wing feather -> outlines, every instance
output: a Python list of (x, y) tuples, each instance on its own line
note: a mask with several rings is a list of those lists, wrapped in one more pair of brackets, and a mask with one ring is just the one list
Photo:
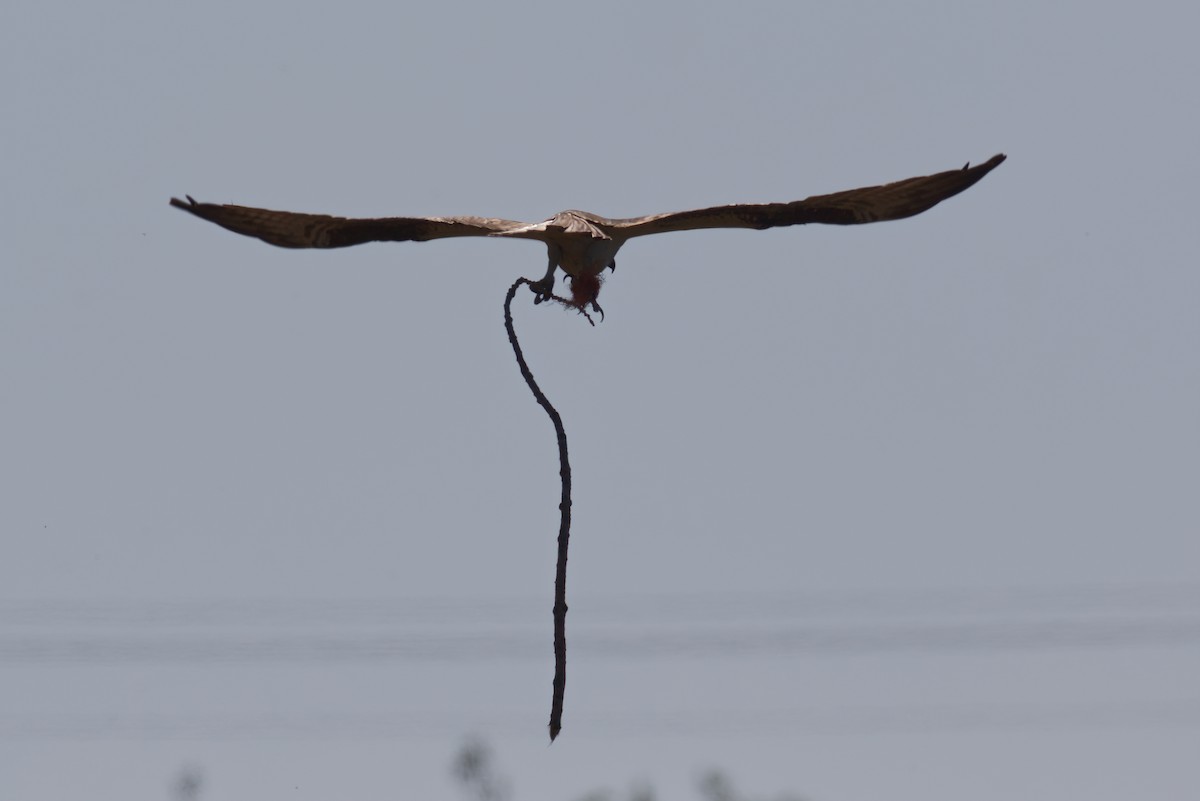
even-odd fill
[(169, 204), (234, 232), (260, 239), (273, 245), (288, 248), (341, 248), (370, 242), (421, 241), (460, 236), (487, 236), (523, 227), (525, 223), (500, 219), (467, 216), (445, 217), (344, 218), (335, 216), (278, 211), (233, 205), (198, 203), (188, 195), (187, 202), (172, 197)]
[(918, 214), (968, 188), (1005, 160), (1005, 155), (998, 154), (982, 164), (887, 184), (810, 197), (806, 199), (787, 203), (729, 205), (625, 219), (604, 220), (605, 224), (627, 237), (677, 231), (711, 228), (742, 228), (761, 229), (811, 223), (848, 225), (900, 219)]

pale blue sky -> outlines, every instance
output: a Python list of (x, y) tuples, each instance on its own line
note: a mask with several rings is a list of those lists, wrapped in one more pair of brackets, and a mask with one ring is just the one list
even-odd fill
[[(1200, 278), (1195, 255), (1200, 11), (1187, 3), (847, 4), (629, 4), (119, 3), (78, 8), (17, 1), (0, 12), (0, 177), (6, 253), (0, 276), (0, 503), (1, 799), (158, 798), (183, 763), (205, 767), (205, 799), (453, 798), (447, 763), (466, 733), (487, 736), (521, 799), (567, 799), (644, 778), (666, 798), (687, 797), (697, 770), (719, 764), (756, 796), (791, 790), (813, 799), (1179, 798), (1196, 787), (1200, 720), (1200, 356)], [(623, 217), (735, 201), (786, 200), (958, 167), (1000, 152), (1010, 159), (973, 189), (914, 219), (876, 226), (684, 233), (631, 242), (603, 291), (603, 325), (520, 301), (516, 321), (531, 366), (568, 425), (576, 484), (570, 584), (570, 668), (563, 737), (546, 749), (557, 484), (553, 431), (520, 379), (502, 330), (501, 299), (514, 277), (541, 275), (545, 253), (532, 243), (471, 240), (293, 253), (234, 235), (168, 208), (169, 196), (347, 215), (476, 214), (538, 221), (566, 207)]]

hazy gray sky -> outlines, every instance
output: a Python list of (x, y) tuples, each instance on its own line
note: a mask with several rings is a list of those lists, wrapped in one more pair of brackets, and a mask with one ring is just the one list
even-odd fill
[[(161, 798), (183, 764), (204, 767), (203, 799), (452, 798), (449, 758), (469, 732), (489, 738), (520, 799), (567, 799), (645, 779), (665, 798), (688, 797), (698, 770), (717, 764), (758, 797), (791, 790), (813, 799), (1181, 799), (1200, 782), (1200, 491), (1200, 276), (1195, 257), (1200, 10), (1182, 3), (629, 4), (151, 3), (64, 5), (11, 1), (0, 14), (3, 268), (0, 272), (0, 533), (0, 799)], [(169, 196), (347, 215), (470, 214), (539, 220), (568, 207), (619, 217), (737, 201), (786, 200), (953, 168), (1003, 151), (1010, 160), (972, 189), (917, 218), (878, 226), (682, 233), (631, 242), (601, 295), (608, 317), (600, 326), (520, 296), (514, 316), (531, 366), (568, 425), (575, 479), (565, 732), (546, 748), (557, 474), (553, 430), (521, 381), (502, 330), (501, 299), (516, 276), (540, 276), (545, 252), (535, 243), (470, 240), (292, 253), (237, 236), (168, 208)]]

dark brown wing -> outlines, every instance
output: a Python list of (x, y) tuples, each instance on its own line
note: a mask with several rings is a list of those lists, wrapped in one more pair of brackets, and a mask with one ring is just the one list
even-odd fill
[(675, 231), (711, 228), (745, 228), (760, 229), (810, 223), (848, 225), (899, 219), (915, 215), (968, 188), (1005, 160), (1005, 155), (1000, 154), (979, 165), (877, 186), (861, 188), (784, 203), (729, 205), (627, 219), (607, 220), (602, 221), (627, 237)]
[(479, 217), (437, 217), (356, 219), (322, 215), (277, 211), (232, 205), (200, 203), (188, 196), (187, 202), (172, 197), (170, 204), (237, 233), (258, 238), (273, 245), (289, 248), (337, 248), (378, 241), (418, 241), (461, 236), (486, 236), (526, 226), (523, 222)]

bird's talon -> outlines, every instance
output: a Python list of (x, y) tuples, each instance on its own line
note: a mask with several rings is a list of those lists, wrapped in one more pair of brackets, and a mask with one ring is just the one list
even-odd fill
[(553, 282), (544, 280), (529, 283), (529, 287), (535, 296), (534, 301), (535, 305), (543, 302), (553, 297)]

